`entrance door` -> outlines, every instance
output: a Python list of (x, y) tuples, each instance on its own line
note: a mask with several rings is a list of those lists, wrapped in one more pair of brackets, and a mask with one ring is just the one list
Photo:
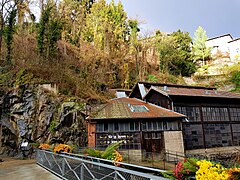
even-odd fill
[(163, 136), (162, 132), (143, 132), (143, 149), (147, 151), (145, 152), (160, 153), (164, 149)]

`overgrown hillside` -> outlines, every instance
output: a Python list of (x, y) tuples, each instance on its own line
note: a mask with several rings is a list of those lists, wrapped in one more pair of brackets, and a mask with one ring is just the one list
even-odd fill
[[(191, 46), (192, 40), (188, 33), (178, 30), (172, 34), (168, 34), (158, 31), (150, 35), (140, 35), (139, 22), (134, 19), (128, 19), (127, 15), (123, 8), (121, 2), (117, 3), (113, 1), (108, 3), (104, 0), (97, 1), (91, 0), (78, 1), (72, 0), (61, 0), (59, 4), (52, 0), (42, 4), (40, 22), (35, 22), (34, 14), (29, 11), (27, 1), (6, 1), (0, 6), (7, 11), (0, 12), (4, 18), (1, 22), (0, 31), (0, 55), (1, 59), (0, 64), (0, 81), (1, 89), (6, 89), (26, 84), (53, 83), (58, 85), (60, 93), (69, 96), (77, 96), (89, 102), (93, 101), (104, 101), (108, 96), (106, 88), (132, 88), (137, 81), (148, 81), (179, 84), (186, 84), (182, 76), (191, 77), (195, 72), (200, 61), (205, 62), (209, 57), (208, 49), (204, 46), (204, 40), (200, 39), (204, 33), (203, 29), (199, 29), (192, 48)], [(201, 49), (204, 49), (204, 54), (199, 54)]]

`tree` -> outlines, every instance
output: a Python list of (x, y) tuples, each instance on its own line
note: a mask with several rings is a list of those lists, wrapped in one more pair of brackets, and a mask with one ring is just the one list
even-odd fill
[(159, 40), (158, 47), (160, 62), (160, 70), (164, 73), (169, 72), (170, 74), (177, 75), (189, 76), (196, 71), (195, 65), (192, 59), (191, 52), (191, 46), (190, 48), (191, 43), (191, 39), (189, 35), (189, 33), (184, 33), (179, 30), (169, 35), (160, 37)]
[(7, 48), (6, 65), (11, 66), (12, 64), (12, 49), (13, 37), (15, 30), (16, 14), (17, 10), (15, 9), (13, 9), (10, 13), (7, 20), (7, 27), (6, 25), (4, 36), (5, 34), (5, 39), (7, 47)]
[(56, 52), (57, 48), (57, 42), (61, 37), (61, 33), (63, 25), (57, 14), (56, 5), (51, 2), (49, 2), (44, 10), (43, 10), (39, 24), (38, 35), (37, 39), (38, 45), (38, 49), (40, 56), (48, 58), (54, 56)]
[(83, 30), (86, 24), (86, 17), (90, 12), (95, 0), (63, 0), (60, 4), (60, 11), (61, 17), (64, 21), (65, 23), (63, 33), (63, 39), (77, 46), (80, 46), (80, 41), (82, 38)]
[(205, 65), (205, 62), (208, 57), (209, 59), (210, 53), (210, 48), (207, 48), (206, 46), (206, 42), (208, 38), (206, 34), (206, 32), (200, 25), (194, 34), (195, 38), (194, 37), (194, 42), (192, 47), (193, 57), (194, 55), (194, 60), (197, 61), (201, 60), (202, 61), (202, 65)]
[(196, 71), (196, 67), (191, 52), (191, 44), (192, 40), (188, 32), (182, 32), (179, 30), (177, 31), (172, 33), (171, 36), (174, 37), (176, 45), (178, 55), (180, 55), (177, 57), (179, 58), (174, 61), (173, 62), (174, 67), (177, 67), (171, 70), (175, 72), (173, 74), (186, 76), (190, 76), (192, 74)]
[(138, 32), (140, 32), (139, 25), (138, 21), (134, 19), (130, 19), (129, 21), (128, 19), (129, 31), (130, 31), (129, 34), (130, 51), (130, 53), (134, 56), (136, 68), (136, 72), (138, 76), (138, 80), (142, 80), (141, 74), (140, 71), (140, 60), (139, 55), (142, 48), (141, 44), (138, 39)]
[(120, 1), (116, 6), (113, 1), (111, 1), (108, 5), (105, 0), (101, 0), (95, 3), (94, 3), (91, 9), (91, 13), (86, 16), (86, 26), (84, 30), (84, 39), (89, 42), (94, 42), (94, 45), (100, 49), (104, 50), (104, 51), (109, 53), (114, 51), (120, 47), (121, 43), (125, 41), (127, 35), (128, 29), (126, 21), (127, 19), (126, 13), (125, 13), (122, 5)]
[(173, 62), (178, 59), (179, 59), (179, 55), (177, 50), (176, 41), (175, 43), (175, 38), (171, 36), (167, 36), (161, 39), (160, 40), (157, 46), (159, 54), (160, 64), (160, 71), (163, 73), (165, 73), (172, 72), (174, 68), (175, 70), (176, 68)]
[(11, 12), (15, 9), (16, 5), (16, 2), (18, 1), (8, 0), (1, 0), (0, 3), (0, 54), (1, 56), (2, 46), (3, 33), (6, 22), (9, 17)]

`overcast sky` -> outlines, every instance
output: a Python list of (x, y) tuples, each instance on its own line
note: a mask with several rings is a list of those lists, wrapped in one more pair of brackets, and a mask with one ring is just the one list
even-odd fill
[[(163, 32), (172, 32), (180, 29), (180, 30), (189, 32), (193, 38), (194, 33), (198, 26), (202, 26), (206, 31), (209, 38), (221, 35), (230, 33), (234, 38), (240, 37), (240, 0), (121, 0), (125, 10), (130, 18), (136, 18), (146, 22), (141, 25), (143, 31), (152, 31), (158, 29)], [(112, 0), (107, 0), (108, 3)], [(118, 3), (118, 0), (114, 1)]]

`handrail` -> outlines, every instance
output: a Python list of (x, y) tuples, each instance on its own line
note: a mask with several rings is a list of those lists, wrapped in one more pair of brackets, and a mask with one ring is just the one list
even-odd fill
[[(144, 166), (140, 166), (132, 164), (125, 163), (121, 162), (116, 162), (116, 164), (118, 164), (123, 165), (126, 169), (127, 167), (130, 168), (134, 169), (138, 168), (136, 169), (141, 169), (145, 171), (150, 171), (154, 173), (154, 172), (157, 173), (163, 173), (167, 171), (159, 169)], [(63, 152), (60, 154), (65, 154), (71, 156), (79, 157), (84, 159), (86, 158), (96, 160), (100, 162), (101, 162), (105, 163), (104, 162), (113, 164), (115, 162), (113, 161), (100, 158), (98, 158), (90, 156), (84, 156), (84, 155), (69, 153)]]
[[(140, 177), (140, 179), (153, 180), (168, 180), (162, 177), (150, 174), (144, 173), (144, 171), (141, 172), (132, 170), (133, 169), (128, 169), (121, 167), (117, 167), (113, 165), (105, 164), (113, 161), (99, 159), (101, 158), (93, 158), (89, 156), (75, 155), (77, 154), (69, 153), (56, 154), (52, 152), (44, 150), (38, 150), (36, 158), (37, 158), (37, 163), (57, 175), (63, 179), (68, 179), (68, 175), (69, 176), (74, 179), (79, 179), (83, 180), (86, 172), (93, 178), (97, 180), (108, 178), (106, 179), (119, 177), (117, 179), (127, 180), (129, 179), (136, 178)], [(125, 163), (120, 163), (124, 166), (137, 167), (142, 169), (151, 170), (157, 172), (165, 172), (165, 171), (152, 168), (148, 168), (142, 167), (136, 165), (132, 165)], [(49, 161), (56, 164), (49, 166)], [(83, 158), (89, 158), (87, 160)], [(99, 175), (104, 177), (98, 177)]]

